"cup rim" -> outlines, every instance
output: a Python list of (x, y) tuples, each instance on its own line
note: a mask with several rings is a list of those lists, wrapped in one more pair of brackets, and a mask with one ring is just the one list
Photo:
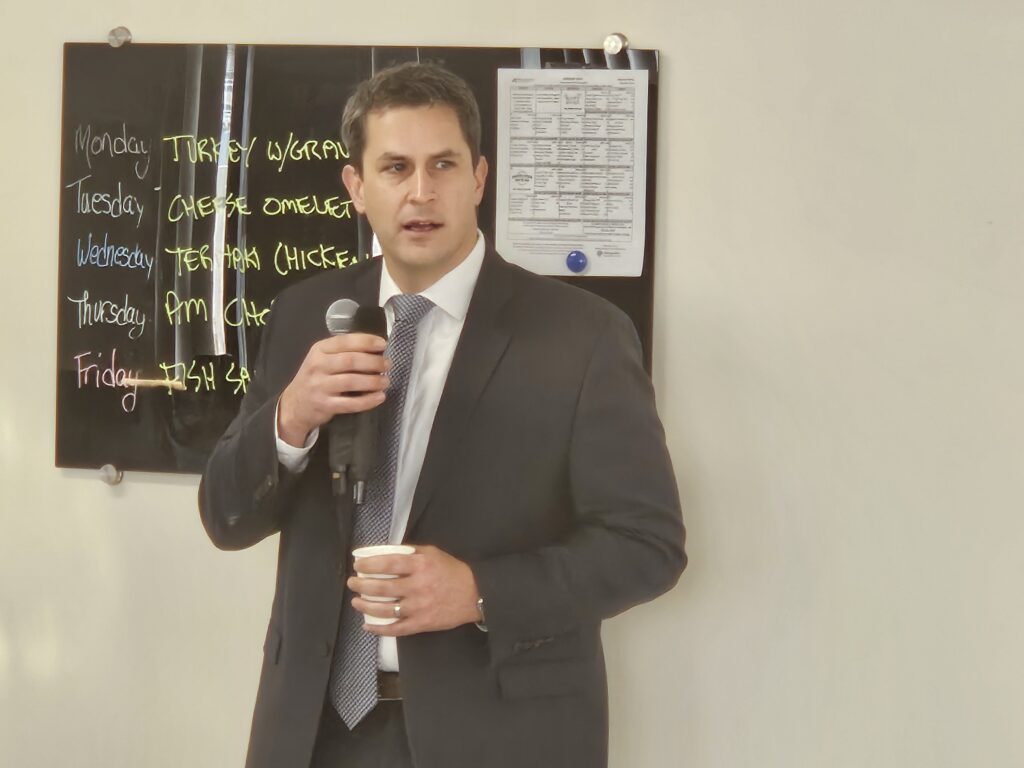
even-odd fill
[(352, 550), (352, 556), (357, 559), (360, 558), (394, 554), (407, 555), (415, 553), (415, 547), (409, 545), (399, 544), (385, 544), (383, 545), (372, 545), (360, 547)]

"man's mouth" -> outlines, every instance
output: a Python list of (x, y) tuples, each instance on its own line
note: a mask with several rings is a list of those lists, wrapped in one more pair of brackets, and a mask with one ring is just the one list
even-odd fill
[(403, 227), (406, 231), (417, 232), (419, 233), (432, 231), (441, 227), (442, 225), (436, 221), (416, 219), (405, 223)]

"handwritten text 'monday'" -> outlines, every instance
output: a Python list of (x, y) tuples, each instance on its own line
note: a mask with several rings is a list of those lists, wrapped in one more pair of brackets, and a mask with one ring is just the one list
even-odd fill
[(129, 134), (126, 124), (122, 122), (119, 133), (115, 132), (95, 130), (91, 124), (79, 124), (75, 129), (74, 144), (76, 154), (84, 154), (88, 167), (92, 170), (94, 158), (105, 155), (113, 159), (122, 156), (136, 157), (133, 168), (136, 178), (142, 181), (148, 173), (151, 161), (151, 141)]

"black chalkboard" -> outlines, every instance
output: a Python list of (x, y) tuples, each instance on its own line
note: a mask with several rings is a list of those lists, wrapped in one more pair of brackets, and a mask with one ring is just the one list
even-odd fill
[[(117, 50), (104, 44), (65, 44), (59, 250), (56, 464), (65, 467), (97, 467), (107, 463), (129, 470), (200, 472), (211, 448), (237, 410), (273, 297), (283, 288), (322, 269), (344, 268), (369, 256), (371, 233), (355, 212), (339, 179), (346, 152), (337, 133), (342, 107), (356, 84), (388, 64), (415, 59), (438, 61), (467, 80), (479, 99), (483, 124), (483, 153), (493, 159), (496, 145), (496, 75), (498, 68), (522, 66), (640, 68), (650, 70), (646, 249), (643, 275), (633, 278), (564, 278), (617, 303), (636, 323), (650, 368), (657, 105), (657, 53), (643, 50), (612, 56), (593, 50), (494, 48), (406, 48), (351, 46), (129, 45)], [(494, 240), (494, 174), (478, 216), (483, 233)]]

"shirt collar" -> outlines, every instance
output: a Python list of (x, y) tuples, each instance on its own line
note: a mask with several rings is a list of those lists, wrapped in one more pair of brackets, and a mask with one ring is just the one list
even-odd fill
[[(485, 252), (485, 243), (482, 233), (478, 230), (476, 243), (466, 258), (456, 267), (444, 275), (432, 285), (419, 293), (456, 320), (464, 320), (481, 268)], [(379, 298), (380, 306), (384, 307), (391, 297), (402, 293), (388, 271), (387, 264), (384, 260), (382, 264)]]

